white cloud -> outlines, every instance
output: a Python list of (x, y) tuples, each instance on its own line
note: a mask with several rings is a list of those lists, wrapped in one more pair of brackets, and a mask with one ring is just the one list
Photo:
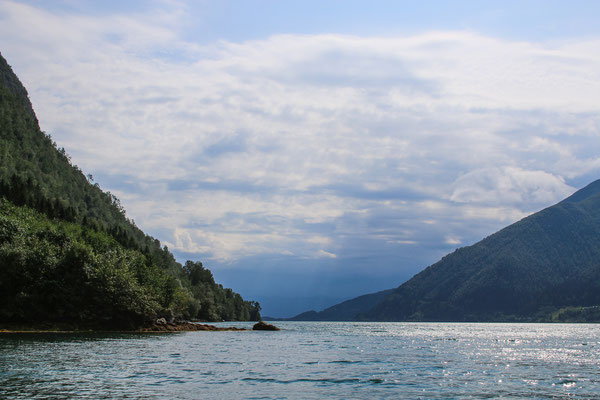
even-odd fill
[(451, 245), (458, 245), (462, 243), (460, 239), (453, 237), (448, 237), (447, 239), (446, 237), (445, 243)]
[(175, 5), (164, 19), (153, 9), (138, 15), (87, 16), (46, 11), (6, 0), (0, 4), (0, 50), (27, 86), (43, 129), (66, 147), (83, 170), (103, 179), (99, 184), (116, 193), (139, 225), (158, 235), (175, 249), (226, 262), (263, 254), (292, 254), (301, 258), (378, 254), (379, 247), (418, 248), (425, 254), (436, 240), (439, 247), (468, 242), (563, 198), (574, 190), (568, 180), (600, 172), (600, 158), (591, 151), (600, 135), (600, 39), (550, 43), (513, 42), (466, 32), (436, 32), (404, 37), (360, 37), (337, 35), (282, 35), (241, 43), (219, 42), (204, 46), (184, 40), (180, 31), (186, 22), (185, 5)]
[(566, 197), (573, 192), (573, 188), (569, 187), (561, 177), (544, 171), (526, 170), (516, 167), (506, 167), (498, 168), (491, 167), (487, 168), (475, 169), (459, 177), (454, 183), (455, 187), (450, 199), (462, 203), (474, 203), (494, 205), (512, 205), (529, 204), (539, 206), (548, 205), (559, 199)]
[(321, 250), (318, 251), (316, 255), (319, 258), (330, 258), (334, 259), (337, 258), (337, 255), (326, 251), (321, 249)]

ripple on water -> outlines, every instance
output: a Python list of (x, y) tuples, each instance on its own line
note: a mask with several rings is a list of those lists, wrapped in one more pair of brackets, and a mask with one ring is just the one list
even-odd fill
[(83, 398), (118, 398), (141, 399), (163, 398), (196, 399), (201, 392), (203, 397), (226, 398), (411, 398), (565, 398), (596, 398), (600, 390), (600, 333), (595, 325), (363, 323), (304, 323), (280, 322), (284, 330), (271, 335), (225, 332), (214, 334), (196, 332), (177, 335), (61, 335), (17, 337), (0, 336), (0, 399)]
[(336, 360), (334, 361), (329, 361), (330, 364), (357, 364), (362, 363), (362, 361), (344, 360)]

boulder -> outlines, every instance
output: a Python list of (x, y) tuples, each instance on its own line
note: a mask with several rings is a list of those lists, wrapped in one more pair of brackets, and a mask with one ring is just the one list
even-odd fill
[(274, 331), (279, 331), (280, 329), (275, 326), (264, 322), (265, 321), (260, 321), (253, 326), (253, 330), (257, 330)]

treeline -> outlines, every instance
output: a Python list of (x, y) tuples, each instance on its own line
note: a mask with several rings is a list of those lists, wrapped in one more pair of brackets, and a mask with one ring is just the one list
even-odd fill
[(210, 271), (203, 268), (201, 263), (187, 262), (179, 278), (167, 273), (140, 251), (124, 248), (109, 234), (78, 224), (49, 218), (26, 206), (15, 206), (5, 199), (0, 199), (0, 319), (5, 322), (67, 323), (84, 326), (99, 327), (134, 328), (161, 316), (209, 320), (247, 320), (259, 318), (260, 307), (257, 303), (244, 301), (240, 295), (215, 283)]
[[(4, 59), (0, 54), (0, 193), (2, 212), (0, 223), (0, 285), (3, 291), (0, 314), (7, 321), (29, 321), (70, 319), (88, 322), (98, 318), (118, 322), (147, 320), (159, 315), (211, 321), (224, 320), (255, 320), (260, 318), (260, 304), (244, 301), (240, 295), (215, 283), (211, 273), (198, 262), (188, 262), (183, 266), (177, 262), (166, 246), (142, 231), (127, 216), (117, 197), (101, 189), (91, 175), (86, 176), (71, 160), (64, 148), (59, 148), (50, 136), (41, 131), (25, 90)], [(88, 310), (77, 316), (76, 309)], [(119, 287), (125, 292), (121, 295), (116, 294)], [(101, 316), (93, 310), (102, 310)]]

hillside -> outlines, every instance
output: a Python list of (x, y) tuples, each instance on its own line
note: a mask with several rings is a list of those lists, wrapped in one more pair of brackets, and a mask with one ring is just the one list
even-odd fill
[(0, 55), (0, 316), (3, 322), (67, 322), (96, 325), (102, 321), (132, 326), (160, 316), (207, 320), (244, 320), (260, 318), (258, 303), (243, 300), (240, 295), (215, 283), (211, 272), (199, 262), (187, 261), (183, 267), (160, 241), (145, 234), (126, 214), (118, 199), (112, 193), (103, 191), (90, 175), (86, 176), (71, 160), (64, 148), (59, 148), (50, 136), (41, 131), (27, 92), (4, 58)]
[(549, 319), (549, 313), (564, 307), (600, 305), (600, 181), (596, 181), (560, 203), (532, 215), (490, 236), (472, 246), (459, 249), (426, 269), (402, 285), (371, 310), (358, 318), (372, 320), (405, 320), (488, 321)]
[(346, 321), (351, 320), (357, 315), (361, 313), (367, 312), (380, 302), (394, 290), (392, 289), (360, 296), (356, 298), (345, 301), (319, 312), (313, 310), (302, 313), (286, 320), (297, 321)]
[[(331, 320), (406, 321), (600, 321), (600, 315), (596, 306), (600, 305), (600, 179), (557, 204), (545, 209), (509, 226), (473, 245), (458, 249), (427, 268), (388, 294), (370, 309), (361, 311), (349, 317), (344, 313), (337, 314), (329, 312), (327, 318)], [(342, 304), (328, 309), (334, 310)]]

